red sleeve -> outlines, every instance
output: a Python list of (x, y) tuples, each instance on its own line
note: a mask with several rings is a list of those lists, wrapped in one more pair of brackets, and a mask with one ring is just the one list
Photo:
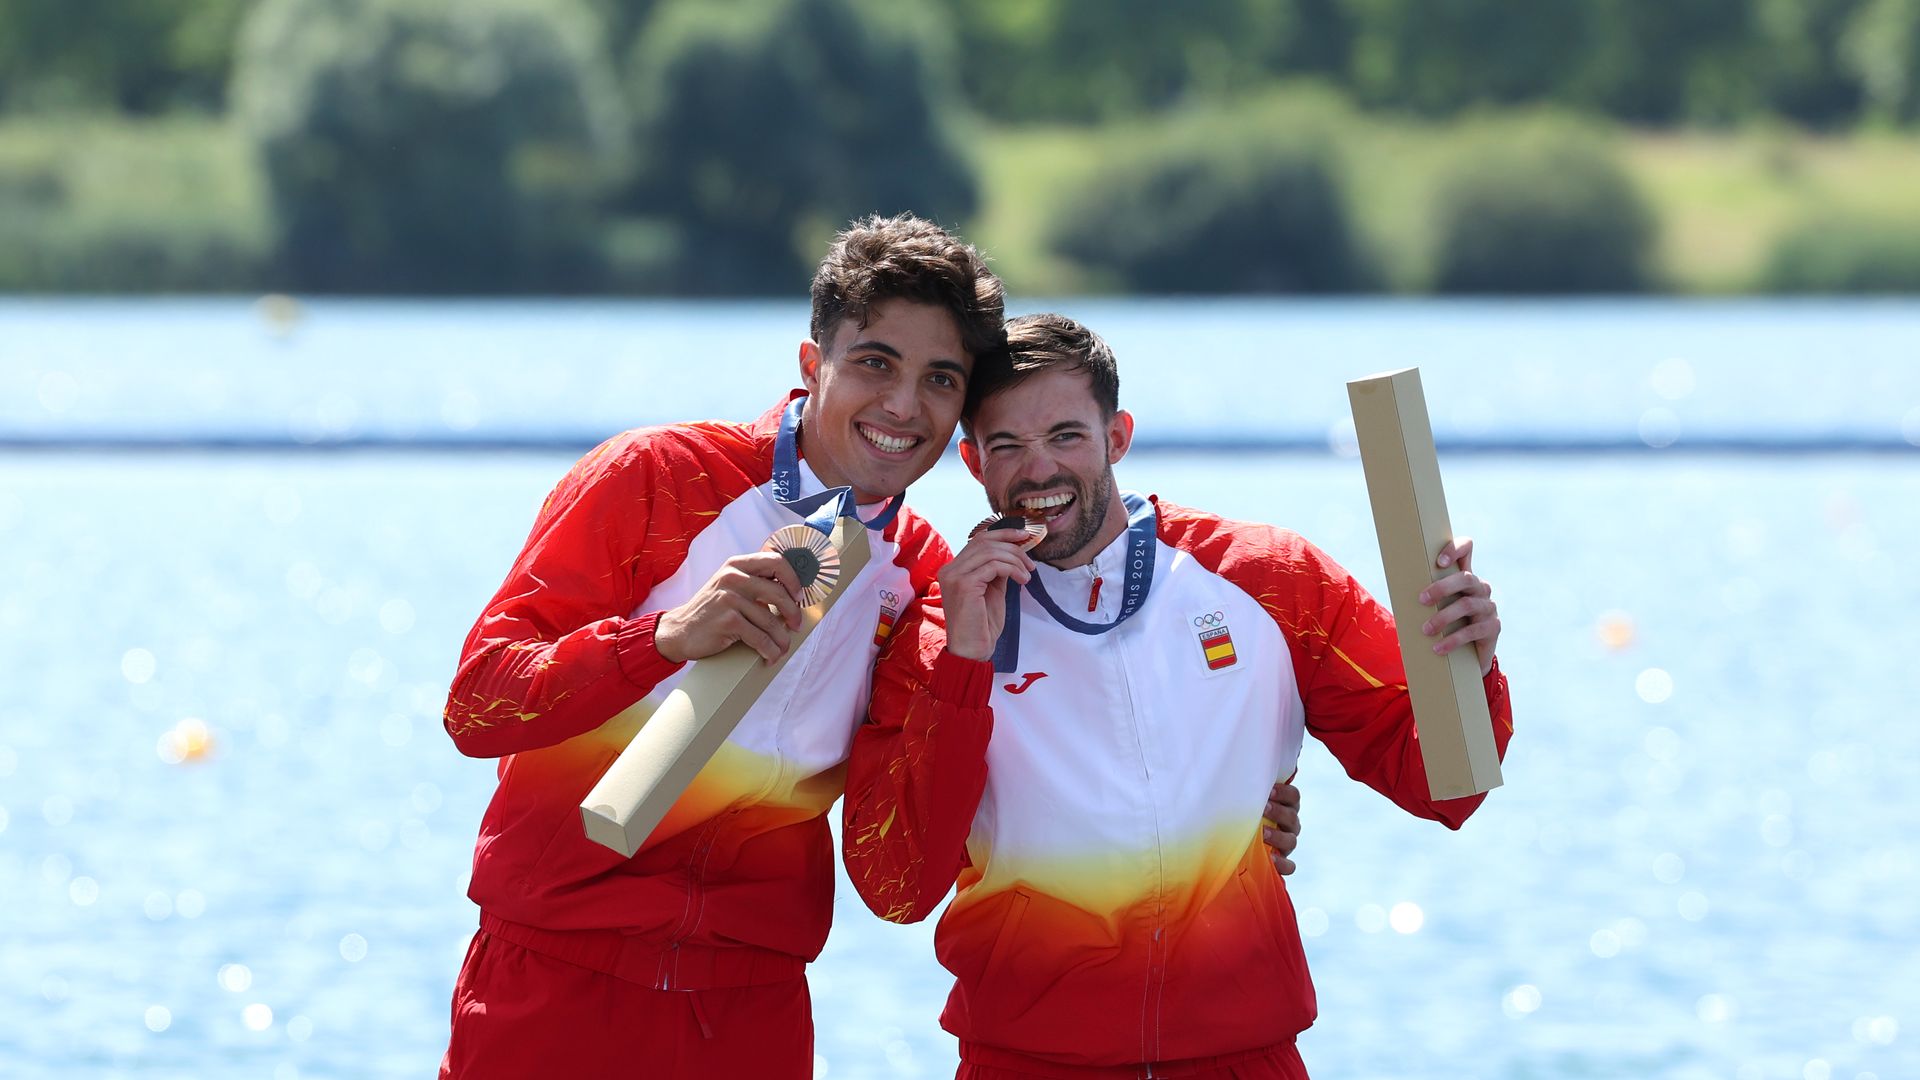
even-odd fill
[[(495, 757), (556, 744), (595, 728), (635, 702), (681, 666), (660, 656), (653, 638), (658, 611), (631, 617), (657, 582), (677, 570), (695, 533), (714, 516), (710, 511), (752, 484), (746, 476), (730, 477), (698, 449), (699, 440), (666, 428), (617, 436), (579, 461), (547, 498), (525, 546), (499, 590), (470, 631), (446, 706), (443, 723), (460, 751), (475, 757)], [(716, 427), (703, 433), (710, 438), (727, 434)]]
[[(1392, 613), (1329, 556), (1296, 534), (1271, 527), (1229, 522), (1162, 503), (1163, 538), (1192, 552), (1196, 558), (1258, 599), (1278, 624), (1288, 643), (1309, 731), (1327, 746), (1350, 776), (1375, 789), (1411, 813), (1458, 829), (1484, 800), (1485, 794), (1439, 802), (1430, 798)], [(1496, 748), (1502, 760), (1513, 731), (1507, 680), (1496, 661), (1485, 680)]]
[(965, 846), (986, 780), (986, 752), (992, 729), (990, 662), (963, 659), (945, 651), (944, 625), (936, 586), (910, 605), (876, 664), (869, 720), (856, 732), (851, 749), (843, 816), (843, 854), (849, 878), (869, 908), (884, 919), (905, 924), (928, 916), (953, 885), (965, 860)]

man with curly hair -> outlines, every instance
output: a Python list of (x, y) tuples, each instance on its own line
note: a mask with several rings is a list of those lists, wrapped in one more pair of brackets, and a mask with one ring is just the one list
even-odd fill
[[(823, 947), (832, 909), (833, 851), (825, 814), (842, 790), (847, 743), (865, 708), (872, 659), (904, 604), (928, 590), (950, 550), (924, 520), (900, 506), (902, 494), (947, 447), (979, 366), (1002, 354), (1004, 290), (976, 250), (931, 223), (906, 216), (862, 220), (836, 236), (812, 283), (811, 335), (798, 346), (802, 385), (752, 423), (699, 422), (638, 429), (614, 437), (578, 461), (546, 500), (524, 549), (468, 636), (445, 710), (445, 727), (463, 754), (498, 759), (499, 785), (480, 827), (469, 893), (482, 914), (456, 986), (444, 1077), (616, 1076), (811, 1077), (812, 1029), (805, 966)], [(691, 662), (741, 641), (770, 660), (782, 656), (800, 622), (797, 579), (781, 556), (759, 550), (770, 534), (844, 498), (871, 529), (872, 559), (632, 859), (589, 842), (580, 821), (579, 802)]]

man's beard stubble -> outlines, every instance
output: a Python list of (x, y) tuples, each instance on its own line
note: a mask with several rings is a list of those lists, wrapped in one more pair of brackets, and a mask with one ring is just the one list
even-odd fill
[(1020, 495), (1026, 491), (1044, 490), (1049, 487), (1068, 486), (1074, 491), (1077, 522), (1070, 533), (1049, 532), (1048, 536), (1030, 552), (1032, 558), (1043, 562), (1054, 563), (1071, 558), (1092, 542), (1103, 524), (1113, 496), (1115, 476), (1109, 467), (1101, 475), (1092, 491), (1086, 491), (1075, 478), (1063, 476), (1040, 485), (1031, 485), (1009, 496), (1007, 507), (994, 507), (995, 513), (1018, 513), (1017, 506)]

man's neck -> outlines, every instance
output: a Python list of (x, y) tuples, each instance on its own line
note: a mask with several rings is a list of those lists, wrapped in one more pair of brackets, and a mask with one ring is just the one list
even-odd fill
[[(821, 483), (824, 490), (849, 485), (824, 452), (810, 458), (807, 453), (807, 405), (803, 402), (800, 422), (795, 433), (795, 448), (799, 458)], [(856, 500), (862, 504), (873, 501), (866, 493), (855, 492)]]

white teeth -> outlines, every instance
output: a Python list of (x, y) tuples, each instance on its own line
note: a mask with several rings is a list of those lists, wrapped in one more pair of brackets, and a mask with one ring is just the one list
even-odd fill
[(885, 452), (892, 453), (902, 452), (918, 444), (921, 440), (917, 438), (899, 438), (885, 435), (864, 426), (857, 426), (857, 429), (866, 440)]
[(1064, 493), (1056, 495), (1038, 498), (1029, 498), (1020, 500), (1020, 504), (1023, 508), (1034, 509), (1044, 509), (1064, 505), (1072, 499), (1073, 495)]

